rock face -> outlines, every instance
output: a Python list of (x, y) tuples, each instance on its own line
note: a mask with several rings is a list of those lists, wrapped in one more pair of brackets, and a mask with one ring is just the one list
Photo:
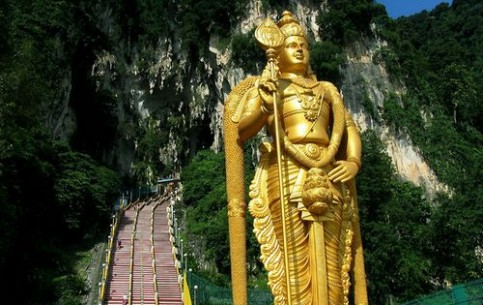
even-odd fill
[[(196, 62), (192, 62), (190, 56), (182, 47), (181, 38), (172, 25), (173, 32), (160, 38), (156, 46), (146, 56), (146, 50), (140, 51), (135, 48), (128, 48), (122, 43), (111, 51), (99, 53), (92, 65), (92, 76), (96, 81), (96, 89), (110, 91), (116, 102), (117, 130), (118, 137), (106, 156), (106, 160), (125, 174), (131, 173), (142, 138), (152, 126), (163, 130), (159, 158), (163, 164), (170, 163), (178, 166), (198, 150), (204, 148), (210, 148), (216, 151), (222, 151), (222, 125), (223, 103), (231, 89), (248, 75), (242, 68), (235, 66), (231, 60), (231, 48), (221, 38), (213, 34), (207, 42), (200, 42), (200, 51)], [(405, 93), (404, 84), (393, 84), (382, 62), (374, 62), (375, 54), (386, 45), (384, 41), (374, 39), (357, 41), (346, 52), (346, 61), (341, 67), (342, 81), (340, 88), (347, 106), (361, 130), (374, 129), (386, 145), (387, 151), (400, 175), (409, 181), (425, 187), (429, 196), (435, 191), (444, 189), (407, 136), (396, 136), (376, 117), (384, 106), (384, 100), (391, 92), (400, 95)], [(325, 1), (316, 5), (311, 1), (298, 1), (291, 4), (291, 10), (311, 32), (317, 34), (319, 30), (316, 20), (318, 14), (327, 9)], [(249, 1), (247, 17), (238, 21), (237, 32), (247, 33), (258, 25), (263, 19), (260, 1)], [(67, 137), (70, 133), (60, 126), (75, 126), (75, 116), (65, 107), (59, 128)], [(99, 19), (102, 28), (107, 32), (114, 26), (108, 9), (100, 8)], [(268, 12), (275, 19), (275, 12)]]
[(387, 152), (400, 176), (416, 185), (423, 187), (426, 191), (427, 198), (433, 198), (436, 192), (443, 191), (448, 192), (447, 186), (440, 183), (434, 173), (425, 161), (417, 148), (412, 143), (408, 135), (404, 134), (395, 135), (388, 126), (376, 119), (384, 108), (384, 102), (391, 92), (400, 95), (404, 95), (406, 90), (403, 84), (396, 84), (392, 83), (383, 63), (374, 63), (374, 57), (380, 49), (387, 46), (385, 41), (375, 40), (359, 41), (353, 44), (350, 49), (346, 50), (347, 57), (346, 62), (341, 69), (343, 77), (341, 88), (345, 103), (362, 132), (368, 129), (374, 129), (385, 144)]

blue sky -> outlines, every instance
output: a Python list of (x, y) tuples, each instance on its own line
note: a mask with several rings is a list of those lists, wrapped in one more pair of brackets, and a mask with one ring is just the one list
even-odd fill
[(390, 17), (395, 18), (402, 16), (406, 16), (418, 13), (425, 9), (429, 11), (431, 10), (439, 4), (445, 2), (451, 4), (453, 0), (391, 0), (376, 0), (377, 3), (383, 4), (386, 8), (387, 12)]

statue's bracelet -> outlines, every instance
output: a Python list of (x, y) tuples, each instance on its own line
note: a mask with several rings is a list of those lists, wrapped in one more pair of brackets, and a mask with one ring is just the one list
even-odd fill
[(348, 157), (347, 160), (348, 162), (352, 162), (356, 164), (358, 167), (359, 170), (361, 167), (361, 161), (358, 159), (354, 157)]

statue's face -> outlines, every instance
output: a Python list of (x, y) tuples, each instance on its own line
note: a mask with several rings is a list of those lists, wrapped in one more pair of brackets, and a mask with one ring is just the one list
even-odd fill
[(305, 38), (298, 36), (291, 36), (286, 38), (284, 44), (279, 52), (279, 67), (282, 72), (301, 73), (305, 73), (309, 64), (309, 53), (308, 44)]

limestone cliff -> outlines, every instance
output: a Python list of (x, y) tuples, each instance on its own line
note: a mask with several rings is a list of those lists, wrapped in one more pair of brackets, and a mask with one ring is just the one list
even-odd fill
[(384, 41), (373, 39), (375, 40), (358, 41), (346, 50), (346, 63), (341, 67), (343, 78), (341, 89), (346, 105), (352, 114), (361, 131), (372, 129), (376, 131), (386, 146), (387, 153), (391, 158), (398, 173), (405, 179), (425, 189), (428, 197), (432, 199), (436, 192), (448, 191), (447, 186), (440, 183), (434, 173), (423, 158), (418, 148), (414, 146), (408, 135), (404, 133), (397, 134), (382, 122), (376, 119), (384, 108), (384, 102), (390, 93), (405, 95), (405, 88), (404, 84), (392, 82), (383, 62), (374, 62), (375, 54), (383, 47), (387, 47)]
[[(144, 158), (138, 154), (140, 140), (151, 128), (163, 130), (159, 134), (163, 139), (159, 148), (159, 161), (164, 164), (170, 163), (176, 169), (199, 149), (208, 148), (218, 151), (222, 150), (222, 132), (221, 125), (224, 101), (233, 86), (248, 75), (243, 68), (232, 63), (230, 44), (224, 38), (212, 33), (207, 41), (200, 41), (198, 56), (193, 57), (183, 48), (182, 39), (175, 23), (170, 23), (167, 35), (163, 35), (151, 49), (140, 49), (121, 40), (118, 45), (108, 51), (98, 52), (91, 66), (91, 75), (96, 81), (96, 90), (108, 90), (116, 101), (115, 113), (118, 119), (117, 132), (118, 136), (105, 156), (105, 160), (115, 166), (124, 174), (132, 173), (136, 159)], [(345, 62), (340, 68), (342, 79), (340, 86), (346, 105), (362, 130), (375, 129), (386, 145), (395, 167), (402, 177), (418, 185), (425, 187), (429, 196), (444, 188), (419, 153), (418, 148), (413, 146), (410, 138), (403, 134), (396, 135), (376, 117), (384, 107), (385, 98), (392, 92), (402, 96), (405, 92), (404, 84), (392, 82), (382, 61), (375, 61), (375, 55), (382, 47), (386, 47), (385, 42), (376, 38), (359, 40), (345, 50)], [(327, 3), (315, 4), (311, 1), (290, 2), (289, 7), (309, 30), (318, 37), (319, 28), (315, 18), (327, 9)], [(247, 17), (240, 18), (234, 32), (247, 33), (254, 28), (267, 14), (276, 17), (276, 11), (263, 9), (260, 1), (249, 1)], [(117, 25), (111, 17), (112, 10), (109, 6), (99, 7), (98, 26), (112, 39)], [(75, 116), (65, 106), (58, 126), (66, 126), (62, 131), (67, 137), (75, 124)], [(151, 175), (152, 170), (144, 168), (144, 175)]]

